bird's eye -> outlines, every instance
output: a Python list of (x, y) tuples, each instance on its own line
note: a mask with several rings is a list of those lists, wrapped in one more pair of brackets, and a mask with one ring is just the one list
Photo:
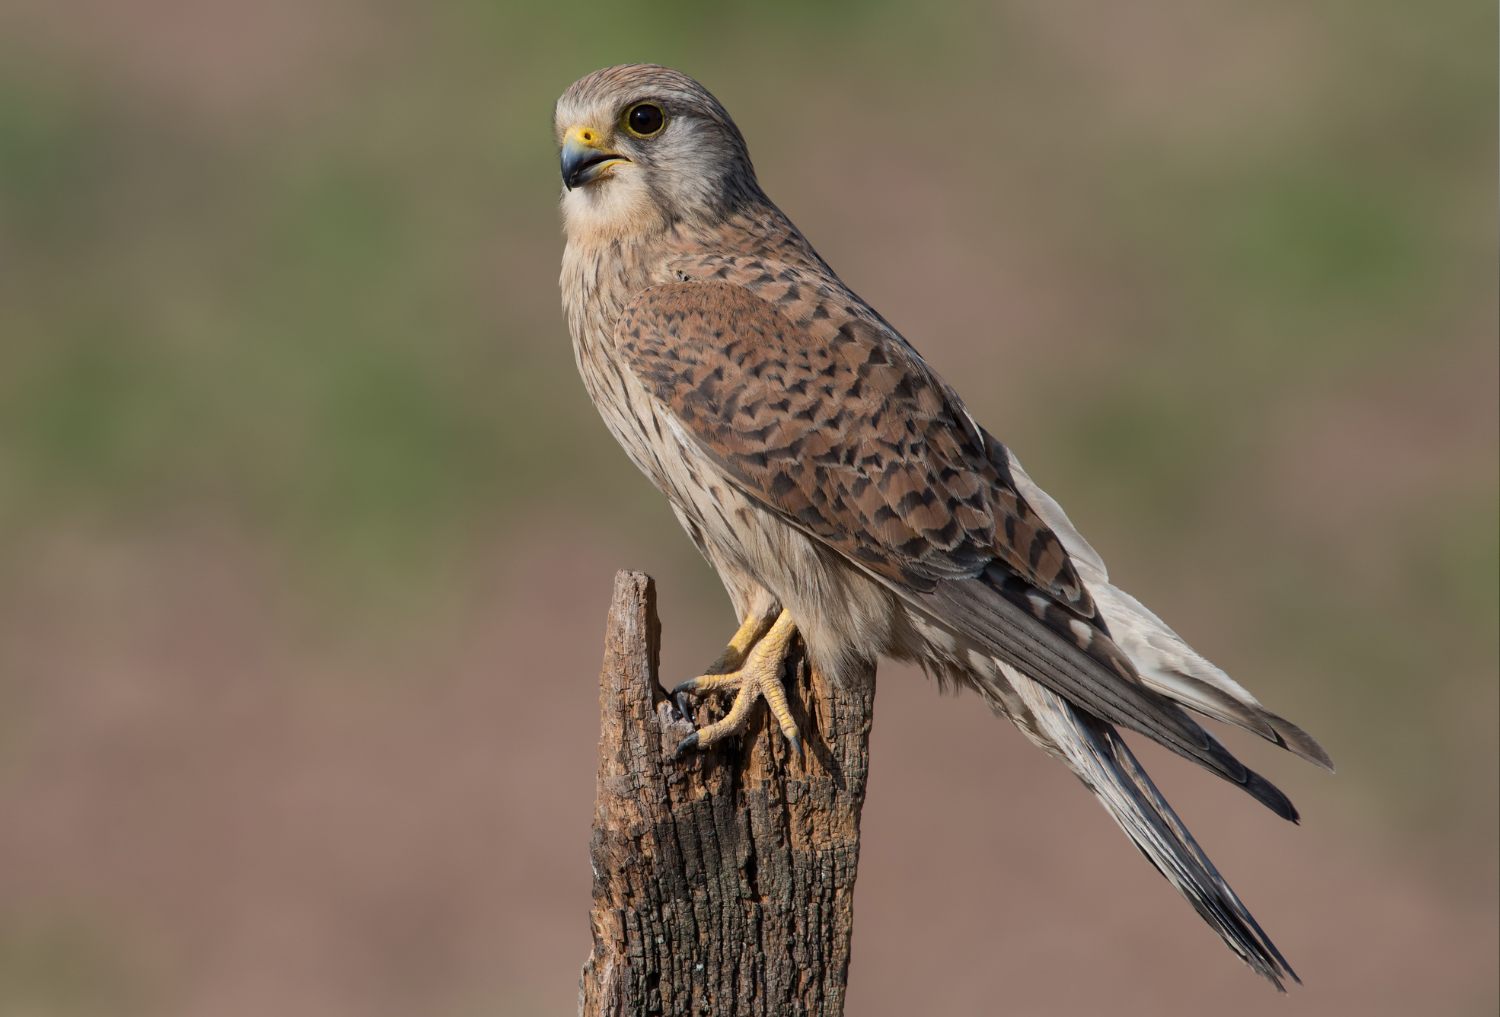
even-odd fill
[(640, 103), (630, 108), (625, 115), (625, 123), (630, 132), (638, 136), (647, 137), (657, 134), (664, 127), (664, 114), (660, 107), (650, 103)]

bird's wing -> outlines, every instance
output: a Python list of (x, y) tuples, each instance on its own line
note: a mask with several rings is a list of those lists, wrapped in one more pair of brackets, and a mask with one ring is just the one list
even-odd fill
[(936, 378), (906, 362), (906, 352), (886, 341), (868, 321), (850, 320), (820, 339), (744, 288), (724, 283), (685, 282), (651, 287), (625, 308), (616, 329), (616, 347), (636, 377), (684, 423), (709, 454), (755, 495), (874, 572), (917, 590), (931, 591), (939, 580), (974, 576), (1000, 556), (1011, 570), (1085, 619), (1098, 616), (1061, 543), (985, 459), (982, 437), (961, 410), (955, 412)]
[(1239, 785), (1286, 819), (1297, 813), (1281, 792), (1243, 765), (1174, 703), (1147, 687), (1110, 633), (1062, 542), (1015, 489), (1005, 448), (979, 431), (952, 391), (883, 323), (854, 315), (816, 330), (800, 325), (749, 290), (729, 283), (688, 281), (653, 286), (640, 293), (623, 311), (613, 336), (620, 361), (738, 487), (789, 522), (835, 548), (912, 603), (1099, 718), (1135, 729)]
[(1327, 752), (1300, 727), (1265, 708), (1253, 695), (1199, 653), (1133, 596), (1110, 583), (1104, 561), (1075, 528), (1059, 504), (1038, 487), (1007, 448), (1011, 477), (1020, 493), (1058, 537), (1073, 560), (1108, 627), (1113, 640), (1130, 657), (1142, 681), (1152, 689), (1205, 716), (1248, 730), (1331, 772), (1335, 768)]

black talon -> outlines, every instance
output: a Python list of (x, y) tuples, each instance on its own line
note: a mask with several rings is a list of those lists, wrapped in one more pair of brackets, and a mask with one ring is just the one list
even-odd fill
[(677, 691), (675, 689), (673, 694), (678, 712), (683, 719), (691, 722), (693, 717), (693, 712), (692, 701), (689, 693), (684, 691)]
[(801, 756), (803, 752), (803, 744), (800, 735), (794, 734), (788, 739), (795, 754)]
[(680, 758), (685, 751), (691, 748), (696, 748), (699, 742), (699, 734), (695, 731), (683, 740), (678, 746), (674, 753), (673, 757), (674, 761)]

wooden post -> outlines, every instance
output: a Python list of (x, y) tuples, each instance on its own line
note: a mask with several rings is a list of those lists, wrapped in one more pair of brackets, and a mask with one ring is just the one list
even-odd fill
[[(874, 691), (874, 672), (852, 688), (834, 688), (808, 665), (799, 643), (787, 664), (789, 703), (805, 744), (802, 757), (794, 755), (762, 704), (743, 737), (673, 763), (669, 754), (692, 729), (676, 716), (658, 681), (660, 635), (653, 580), (640, 572), (617, 573), (601, 676), (601, 742), (591, 854), (594, 874), (592, 914), (593, 951), (583, 967), (579, 1013), (585, 1017), (784, 1015), (837, 1017), (843, 1012), (852, 928), (852, 908)], [(699, 710), (699, 726), (723, 714), (716, 697), (706, 697)]]

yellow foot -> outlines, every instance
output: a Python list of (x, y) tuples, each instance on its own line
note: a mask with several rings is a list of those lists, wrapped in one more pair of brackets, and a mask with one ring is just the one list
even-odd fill
[(766, 631), (765, 624), (770, 619), (752, 616), (745, 621), (714, 668), (740, 666), (731, 673), (707, 674), (682, 683), (672, 691), (684, 716), (691, 717), (689, 697), (693, 692), (734, 691), (736, 695), (729, 713), (721, 720), (695, 732), (680, 743), (673, 756), (677, 758), (690, 748), (705, 749), (728, 736), (743, 732), (756, 699), (765, 698), (784, 736), (798, 753), (802, 749), (797, 727), (791, 716), (781, 678), (783, 664), (796, 629), (788, 613), (783, 609)]

